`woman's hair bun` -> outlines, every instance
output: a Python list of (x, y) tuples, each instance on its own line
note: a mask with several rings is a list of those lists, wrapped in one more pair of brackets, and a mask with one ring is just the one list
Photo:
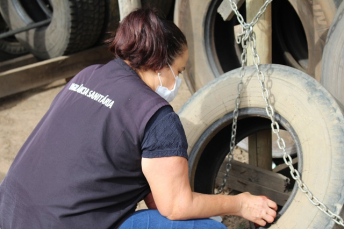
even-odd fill
[(106, 41), (109, 45), (109, 50), (117, 57), (129, 61), (131, 66), (135, 69), (140, 69), (145, 70), (149, 69), (154, 70), (158, 70), (164, 67), (168, 63), (172, 64), (175, 58), (182, 53), (187, 46), (187, 42), (185, 37), (181, 30), (171, 21), (167, 20), (162, 17), (157, 9), (147, 8), (143, 8), (132, 12), (122, 20), (114, 36)]

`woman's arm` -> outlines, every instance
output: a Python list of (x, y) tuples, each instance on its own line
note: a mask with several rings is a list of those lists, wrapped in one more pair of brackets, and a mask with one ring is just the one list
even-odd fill
[(149, 193), (144, 200), (146, 205), (148, 208), (149, 209), (157, 209), (157, 207), (155, 203), (154, 199), (152, 195), (152, 193)]
[(243, 217), (251, 221), (263, 226), (268, 222), (271, 223), (276, 216), (277, 204), (265, 197), (259, 196), (254, 196), (248, 193), (243, 193), (235, 196), (223, 195), (209, 195), (192, 192), (189, 182), (188, 173), (188, 165), (187, 160), (183, 157), (173, 156), (171, 157), (149, 158), (142, 158), (142, 166), (143, 172), (149, 183), (157, 208), (161, 214), (172, 220), (183, 220), (195, 218), (205, 218), (218, 215), (235, 215)]

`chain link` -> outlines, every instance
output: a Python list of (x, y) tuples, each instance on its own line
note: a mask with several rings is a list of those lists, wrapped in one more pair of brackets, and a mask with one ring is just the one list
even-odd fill
[(247, 48), (251, 47), (253, 55), (253, 64), (255, 65), (257, 73), (257, 77), (262, 89), (262, 96), (266, 104), (266, 112), (271, 121), (271, 127), (272, 131), (277, 137), (277, 145), (283, 152), (283, 160), (290, 170), (290, 174), (297, 183), (299, 188), (307, 197), (311, 203), (324, 213), (330, 217), (333, 221), (339, 225), (344, 226), (344, 222), (342, 218), (331, 211), (320, 201), (312, 193), (301, 179), (300, 174), (294, 167), (292, 163), (292, 159), (285, 149), (285, 141), (280, 137), (279, 132), (280, 130), (279, 125), (275, 120), (275, 114), (274, 109), (270, 102), (269, 98), (270, 94), (265, 85), (265, 75), (260, 69), (260, 59), (256, 47), (256, 37), (253, 28), (272, 0), (266, 0), (262, 7), (259, 10), (257, 14), (250, 23), (246, 23), (239, 12), (236, 4), (233, 0), (229, 0), (231, 6), (236, 15), (238, 20), (242, 27), (242, 33), (237, 36), (236, 42), (242, 45), (243, 51), (241, 58), (240, 81), (238, 85), (238, 93), (235, 102), (235, 108), (233, 112), (233, 120), (230, 147), (230, 151), (227, 156), (226, 172), (223, 179), (223, 183), (218, 188), (217, 194), (222, 193), (227, 181), (231, 167), (231, 162), (233, 158), (233, 151), (235, 144), (237, 125), (237, 120), (239, 112), (240, 100), (241, 92), (243, 88), (244, 68), (247, 64)]

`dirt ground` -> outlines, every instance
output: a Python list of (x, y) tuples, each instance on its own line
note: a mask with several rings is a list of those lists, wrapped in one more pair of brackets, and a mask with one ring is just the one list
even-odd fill
[[(65, 85), (65, 80), (60, 80), (51, 84), (24, 92), (3, 98), (0, 98), (0, 178), (0, 182), (2, 181), (10, 167), (11, 164), (20, 148), (45, 113), (48, 109), (52, 101), (58, 93)], [(183, 106), (183, 104), (192, 96), (183, 80), (177, 96), (171, 104), (176, 112)], [(225, 224), (228, 228), (239, 229), (245, 229), (250, 228), (249, 223), (245, 220), (228, 216), (223, 219)], [(245, 159), (246, 156), (239, 152), (237, 156), (239, 160)], [(146, 207), (144, 203), (140, 202), (137, 209), (145, 209)]]

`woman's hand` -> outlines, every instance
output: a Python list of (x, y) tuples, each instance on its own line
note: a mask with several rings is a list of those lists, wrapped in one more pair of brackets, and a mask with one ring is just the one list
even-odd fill
[(229, 195), (211, 195), (196, 193), (191, 190), (188, 174), (188, 163), (185, 158), (176, 156), (171, 157), (153, 158), (142, 158), (142, 166), (143, 172), (150, 186), (157, 208), (161, 214), (171, 220), (184, 220), (198, 218), (206, 218), (219, 215), (238, 215), (258, 224), (263, 225), (267, 222), (271, 223), (274, 219), (276, 215), (277, 205), (266, 197), (258, 196), (254, 196), (248, 193), (243, 193), (235, 196)]
[(238, 195), (241, 199), (240, 209), (238, 215), (250, 221), (260, 225), (261, 226), (265, 226), (266, 222), (271, 223), (273, 222), (276, 216), (277, 206), (277, 204), (273, 201), (264, 196), (258, 196), (250, 195), (252, 194), (245, 192), (247, 193), (242, 193)]

